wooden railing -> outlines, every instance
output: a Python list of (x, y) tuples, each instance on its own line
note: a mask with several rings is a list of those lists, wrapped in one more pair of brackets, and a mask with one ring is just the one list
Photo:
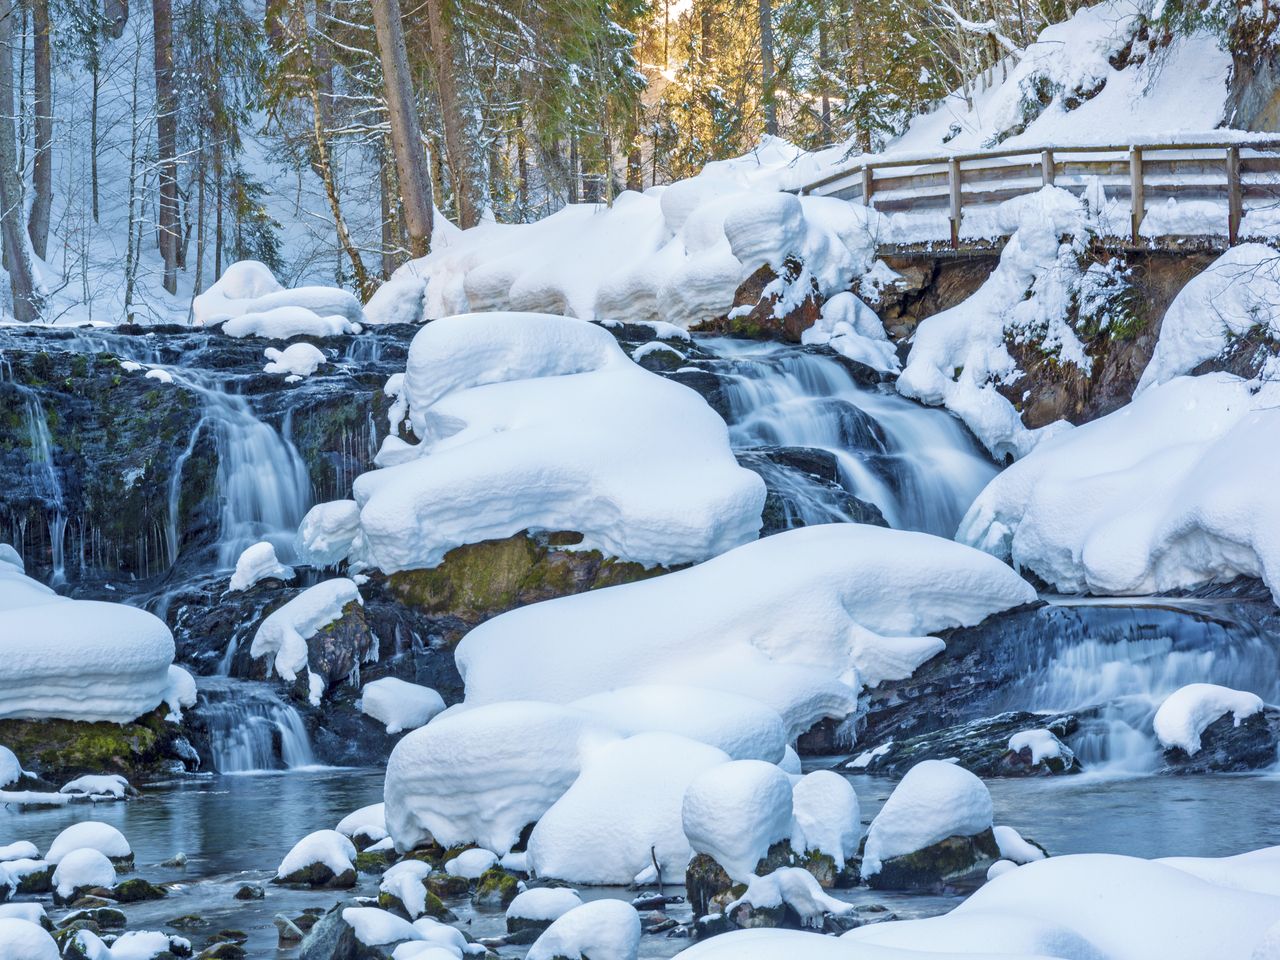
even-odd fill
[(885, 213), (947, 211), (952, 248), (960, 247), (962, 217), (966, 206), (993, 205), (1053, 184), (1079, 194), (1097, 178), (1109, 199), (1131, 201), (1130, 238), (1140, 243), (1139, 229), (1150, 205), (1163, 199), (1224, 201), (1227, 243), (1236, 244), (1248, 201), (1268, 201), (1280, 207), (1280, 139), (1247, 141), (1054, 147), (1049, 149), (1006, 149), (930, 157), (867, 159), (799, 189), (801, 195), (831, 196), (863, 203)]

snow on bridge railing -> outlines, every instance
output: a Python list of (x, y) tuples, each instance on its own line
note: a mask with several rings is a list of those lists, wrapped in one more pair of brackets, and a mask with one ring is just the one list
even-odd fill
[[(884, 213), (923, 213), (946, 210), (952, 249), (960, 246), (964, 206), (989, 206), (1054, 185), (1082, 193), (1096, 182), (1111, 200), (1128, 199), (1130, 207), (1128, 232), (1133, 243), (1140, 243), (1140, 229), (1153, 200), (1170, 197), (1180, 200), (1225, 201), (1224, 224), (1229, 245), (1237, 244), (1247, 204), (1269, 201), (1276, 206), (1280, 224), (1280, 141), (1243, 134), (1235, 140), (1014, 148), (931, 156), (869, 157), (798, 189), (800, 195), (830, 196), (864, 204)], [(1161, 236), (1192, 235), (1202, 231), (1162, 230)]]

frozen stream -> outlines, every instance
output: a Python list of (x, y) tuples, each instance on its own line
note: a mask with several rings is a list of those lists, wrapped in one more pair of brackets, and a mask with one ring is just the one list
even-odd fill
[[(312, 830), (333, 826), (345, 813), (381, 799), (382, 770), (327, 769), (288, 773), (204, 778), (151, 787), (140, 801), (96, 807), (79, 806), (21, 814), (0, 809), (0, 839), (29, 839), (44, 849), (63, 827), (77, 820), (95, 818), (114, 824), (126, 834), (135, 850), (140, 875), (154, 881), (177, 881), (185, 884), (164, 901), (126, 906), (130, 929), (163, 929), (190, 937), (197, 946), (218, 930), (230, 927), (248, 932), (250, 957), (294, 956), (297, 950), (278, 950), (273, 918), (278, 912), (293, 916), (307, 907), (327, 907), (346, 894), (267, 886), (266, 900), (243, 902), (232, 898), (241, 882), (266, 882), (295, 839)], [(1149, 857), (1174, 855), (1223, 856), (1280, 842), (1280, 778), (1256, 776), (1115, 779), (1087, 775), (1069, 778), (989, 781), (998, 823), (1006, 823), (1044, 844), (1052, 853), (1107, 852)], [(837, 893), (856, 902), (885, 904), (899, 916), (926, 916), (946, 911), (961, 900), (959, 892), (951, 896), (888, 894), (861, 888)], [(477, 913), (464, 901), (448, 903), (472, 936), (496, 935), (504, 929), (501, 913)], [(892, 781), (859, 776), (850, 778), (860, 797), (864, 822), (871, 819), (893, 787)], [(689, 942), (657, 935), (643, 938), (641, 957), (671, 958)], [(210, 926), (194, 931), (168, 927), (171, 920), (190, 914), (202, 915)], [(605, 888), (581, 891), (586, 895), (633, 897), (631, 891)], [(181, 851), (189, 858), (184, 869), (156, 866)], [(356, 896), (376, 893), (376, 879), (362, 874)], [(503, 948), (501, 956), (523, 957), (523, 948)]]

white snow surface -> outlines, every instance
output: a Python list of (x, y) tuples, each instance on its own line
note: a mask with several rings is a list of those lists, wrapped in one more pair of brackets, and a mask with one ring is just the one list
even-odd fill
[(1024, 748), (1030, 748), (1033, 765), (1039, 764), (1042, 760), (1056, 758), (1062, 755), (1063, 744), (1051, 730), (1040, 728), (1022, 731), (1014, 734), (1009, 740), (1007, 746), (1009, 750), (1019, 754)]
[(359, 505), (353, 500), (339, 500), (317, 504), (308, 511), (300, 524), (295, 544), (300, 559), (315, 568), (333, 566), (348, 556), (356, 539), (360, 534), (360, 520)]
[(415, 324), (423, 321), (424, 299), (426, 291), (426, 282), (424, 278), (405, 272), (381, 284), (364, 307), (364, 323), (371, 325), (392, 324)]
[(830, 770), (819, 770), (800, 777), (792, 786), (793, 821), (791, 831), (791, 846), (798, 851), (819, 851), (833, 857), (838, 869), (843, 869), (847, 860), (855, 855), (862, 832), (859, 803), (855, 790), (846, 778)]
[(222, 332), (233, 337), (257, 336), (272, 339), (288, 339), (298, 335), (325, 336), (354, 332), (356, 324), (363, 320), (363, 311), (358, 300), (350, 292), (334, 287), (313, 286), (285, 289), (265, 265), (256, 261), (240, 261), (227, 267), (220, 279), (192, 300), (192, 320), (198, 327), (223, 323)]
[(736, 881), (745, 882), (755, 875), (756, 867), (772, 844), (791, 837), (793, 812), (791, 782), (787, 774), (775, 765), (755, 760), (742, 760), (717, 765), (694, 779), (685, 790), (682, 807), (683, 828), (692, 851), (709, 855)]
[(123, 799), (128, 793), (130, 786), (126, 778), (117, 774), (107, 774), (105, 775), (88, 775), (76, 778), (63, 785), (58, 792), (62, 793), (85, 796), (99, 796)]
[(998, 825), (992, 828), (1002, 858), (1019, 865), (1043, 859), (1046, 855), (1043, 850), (1024, 839), (1014, 828), (1003, 825)]
[(444, 701), (434, 689), (387, 676), (366, 684), (361, 690), (360, 708), (363, 713), (384, 724), (388, 735), (420, 727), (445, 708)]
[(1154, 730), (1161, 745), (1167, 748), (1179, 748), (1192, 756), (1200, 750), (1202, 733), (1211, 723), (1228, 714), (1232, 715), (1234, 724), (1238, 726), (1245, 719), (1261, 711), (1264, 705), (1262, 699), (1255, 694), (1208, 683), (1194, 683), (1182, 687), (1167, 697), (1156, 712), (1153, 721)]
[(719, 748), (732, 759), (756, 759), (780, 763), (787, 748), (787, 728), (777, 711), (757, 700), (727, 692), (695, 687), (653, 684), (623, 687), (592, 695), (573, 702), (571, 706), (598, 716), (602, 722), (626, 736), (647, 732), (662, 732), (676, 734)]
[(436, 566), (453, 547), (532, 530), (574, 530), (584, 535), (583, 548), (648, 565), (699, 561), (757, 537), (765, 494), (763, 480), (734, 461), (725, 423), (693, 390), (643, 370), (628, 358), (608, 331), (581, 320), (541, 314), (498, 313), (451, 317), (428, 324), (412, 341), (403, 388), (415, 434), (423, 439), (415, 448), (391, 436), (378, 457), (382, 468), (360, 475), (353, 485), (360, 512), (364, 559), (386, 572)]
[(614, 899), (601, 899), (585, 903), (568, 911), (555, 920), (529, 950), (525, 960), (551, 960), (562, 957), (571, 960), (602, 958), (609, 960), (636, 960), (641, 934), (640, 916), (628, 902)]
[(357, 585), (346, 577), (321, 582), (304, 590), (267, 616), (259, 626), (250, 648), (251, 657), (273, 656), (272, 664), (276, 673), (287, 682), (293, 682), (308, 666), (308, 653), (306, 642), (322, 628), (340, 619), (344, 607), (352, 601), (364, 605)]
[(324, 829), (312, 832), (297, 842), (284, 857), (277, 870), (276, 878), (282, 878), (314, 864), (323, 864), (337, 876), (354, 868), (352, 862), (356, 855), (356, 848), (348, 838), (335, 830)]
[(808, 526), (753, 542), (693, 568), (644, 581), (522, 607), (481, 624), (465, 637), (455, 652), (470, 705), (527, 697), (567, 703), (615, 688), (622, 677), (630, 684), (665, 684), (678, 675), (682, 684), (719, 690), (759, 700), (781, 715), (792, 738), (825, 717), (842, 718), (854, 710), (860, 687), (906, 676), (944, 646), (926, 632), (979, 622), (991, 613), (1034, 600), (1034, 590), (1003, 564), (961, 545), (925, 534), (854, 524)]
[(499, 857), (491, 851), (481, 848), (472, 848), (461, 853), (444, 864), (446, 874), (472, 880), (478, 879), (484, 872), (495, 865)]
[(172, 944), (169, 936), (159, 931), (127, 931), (119, 936), (110, 946), (110, 960), (150, 960), (171, 950)]
[(861, 874), (866, 877), (879, 873), (884, 861), (921, 850), (952, 836), (974, 836), (992, 827), (993, 808), (990, 793), (979, 778), (955, 764), (936, 760), (926, 760), (913, 766), (895, 788), (868, 829)]
[(898, 373), (901, 367), (895, 347), (886, 334), (883, 324), (873, 310), (851, 292), (844, 291), (834, 295), (822, 305), (820, 319), (802, 333), (801, 342), (805, 344), (826, 345), (847, 358), (867, 365), (883, 373)]
[(76, 850), (86, 848), (96, 850), (110, 858), (126, 858), (133, 852), (124, 835), (116, 828), (110, 824), (90, 820), (76, 823), (67, 827), (59, 833), (50, 846), (44, 858), (48, 863), (59, 864), (64, 857)]
[(1236, 338), (1254, 331), (1273, 340), (1280, 339), (1280, 251), (1260, 243), (1248, 243), (1231, 248), (1186, 284), (1168, 308), (1161, 323), (1159, 336), (1153, 355), (1138, 384), (1138, 392), (1188, 373), (1202, 362), (1215, 358)]
[(290, 345), (282, 350), (277, 348), (265, 348), (264, 355), (268, 361), (262, 369), (265, 373), (286, 375), (286, 379), (292, 382), (309, 376), (329, 360), (320, 349), (309, 343), (301, 342)]
[(617, 737), (588, 713), (549, 703), (512, 701), (464, 710), (451, 709), (399, 740), (388, 761), (384, 792), (386, 823), (398, 851), (406, 851), (431, 838), (447, 847), (473, 842), (502, 855), (511, 850), (526, 824), (537, 821), (575, 782), (586, 756)]
[(425, 879), (432, 873), (432, 867), (423, 861), (407, 859), (399, 862), (390, 867), (382, 874), (379, 884), (379, 890), (392, 895), (398, 899), (411, 919), (415, 919), (421, 915), (425, 907), (426, 899)]
[(4, 946), (6, 960), (61, 960), (57, 944), (46, 930), (36, 923), (24, 918), (14, 917), (0, 917), (0, 945)]
[(385, 831), (385, 805), (381, 803), (375, 803), (360, 808), (345, 816), (337, 825), (335, 829), (344, 836), (353, 837), (359, 832), (370, 828)]
[(86, 721), (130, 722), (156, 708), (165, 698), (175, 649), (171, 632), (161, 620), (146, 611), (122, 604), (65, 598), (23, 574), (11, 562), (0, 563), (0, 718), (36, 719), (55, 718)]
[(538, 821), (528, 843), (528, 866), (536, 875), (585, 884), (628, 884), (656, 857), (666, 877), (679, 878), (693, 853), (682, 824), (682, 805), (687, 787), (702, 773), (727, 762), (730, 756), (715, 747), (670, 733), (643, 733), (601, 748), (586, 762), (577, 780)]
[(554, 921), (567, 912), (584, 903), (574, 890), (562, 887), (538, 887), (526, 890), (518, 894), (506, 910), (506, 917), (540, 921)]
[(1265, 372), (1260, 381), (1247, 381), (1224, 372), (1179, 378), (1144, 390), (1126, 407), (1051, 439), (995, 477), (974, 501), (961, 524), (956, 538), (1009, 560), (1019, 569), (1029, 569), (1062, 592), (1119, 595), (1147, 594), (1248, 577), (1261, 578), (1280, 600), (1280, 502), (1272, 494), (1273, 478), (1280, 474), (1280, 382)]
[(746, 890), (742, 896), (728, 905), (726, 912), (731, 914), (735, 908), (742, 904), (748, 904), (756, 908), (773, 908), (786, 904), (794, 909), (805, 926), (820, 926), (824, 914), (844, 914), (853, 909), (853, 904), (839, 900), (826, 894), (811, 873), (804, 869), (782, 867), (764, 876), (754, 876), (750, 878)]
[(0, 789), (18, 781), (23, 773), (22, 767), (13, 751), (0, 744)]
[(0, 848), (0, 863), (21, 859), (29, 859), (34, 860), (39, 858), (38, 848), (30, 841), (22, 840), (10, 843)]
[(295, 575), (294, 570), (278, 560), (274, 546), (270, 541), (265, 540), (254, 544), (244, 550), (238, 558), (228, 587), (230, 591), (245, 591), (263, 579), (273, 578), (285, 581), (292, 580)]
[(60, 858), (54, 871), (52, 879), (53, 886), (61, 898), (68, 898), (77, 888), (96, 887), (112, 888), (116, 882), (116, 874), (114, 864), (102, 852), (90, 847), (81, 847), (70, 851)]
[(367, 946), (377, 946), (394, 943), (405, 940), (418, 940), (420, 935), (410, 922), (385, 910), (369, 907), (350, 907), (343, 909), (342, 918), (352, 929), (358, 942)]

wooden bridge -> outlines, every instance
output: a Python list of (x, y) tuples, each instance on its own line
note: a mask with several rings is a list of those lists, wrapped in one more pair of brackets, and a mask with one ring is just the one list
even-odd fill
[(950, 225), (950, 248), (960, 249), (965, 208), (988, 207), (1052, 184), (1080, 195), (1098, 182), (1109, 200), (1128, 202), (1131, 210), (1127, 233), (1109, 239), (1122, 245), (1147, 246), (1154, 238), (1141, 236), (1140, 229), (1148, 210), (1172, 197), (1179, 201), (1209, 201), (1222, 204), (1222, 234), (1230, 246), (1238, 242), (1242, 220), (1250, 207), (1273, 206), (1280, 225), (1280, 140), (1247, 140), (1236, 142), (1209, 142), (1056, 147), (1048, 149), (1015, 148), (928, 157), (868, 158), (799, 189), (801, 195), (831, 196), (872, 206), (881, 213), (945, 213)]

